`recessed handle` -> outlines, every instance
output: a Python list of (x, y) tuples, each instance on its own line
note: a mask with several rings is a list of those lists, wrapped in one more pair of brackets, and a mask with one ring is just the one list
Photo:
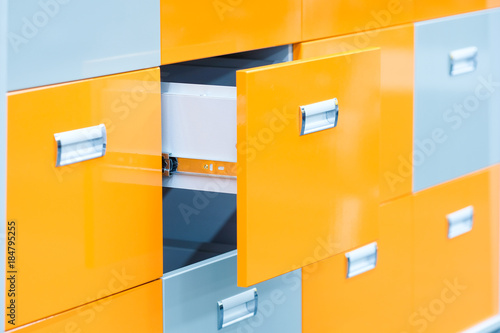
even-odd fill
[(304, 135), (335, 127), (337, 126), (339, 109), (337, 97), (329, 100), (303, 106), (300, 107), (302, 119), (301, 131), (300, 136)]
[(449, 55), (450, 59), (450, 75), (453, 76), (459, 75), (475, 71), (477, 67), (477, 62), (478, 48), (473, 46), (469, 47), (452, 51), (451, 51)]
[(218, 301), (218, 329), (221, 329), (256, 315), (258, 307), (258, 293), (256, 288), (248, 290), (240, 294)]
[(377, 244), (378, 243), (374, 242), (345, 254), (347, 261), (347, 278), (350, 278), (368, 271), (374, 269), (376, 266), (378, 253)]
[(448, 227), (448, 238), (451, 239), (468, 232), (472, 230), (473, 224), (473, 217), (474, 213), (473, 206), (469, 206), (447, 215)]
[(57, 144), (57, 153), (56, 166), (59, 167), (101, 157), (105, 155), (106, 149), (107, 138), (105, 125), (101, 124), (99, 125), (80, 129), (53, 134)]

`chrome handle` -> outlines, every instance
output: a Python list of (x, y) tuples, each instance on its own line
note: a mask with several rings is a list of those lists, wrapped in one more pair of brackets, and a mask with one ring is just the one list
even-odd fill
[(258, 293), (256, 288), (248, 290), (240, 294), (218, 301), (218, 328), (219, 330), (226, 327), (256, 315), (258, 307)]
[(339, 109), (338, 106), (338, 100), (336, 98), (329, 100), (320, 102), (303, 106), (300, 107), (302, 119), (301, 131), (300, 136), (323, 130), (329, 129), (337, 126)]
[(459, 75), (475, 71), (477, 67), (477, 63), (478, 47), (468, 47), (466, 48), (460, 49), (452, 51), (449, 55), (450, 59), (450, 75), (453, 76)]
[(347, 269), (347, 279), (363, 273), (370, 270), (374, 269), (376, 266), (378, 253), (377, 244), (378, 243), (374, 242), (345, 254), (348, 262)]
[(448, 238), (451, 239), (468, 232), (472, 230), (473, 224), (473, 206), (469, 206), (447, 215), (448, 227)]
[(57, 145), (57, 154), (56, 167), (63, 166), (80, 162), (104, 156), (106, 151), (107, 138), (105, 125), (101, 124), (100, 125), (54, 134)]

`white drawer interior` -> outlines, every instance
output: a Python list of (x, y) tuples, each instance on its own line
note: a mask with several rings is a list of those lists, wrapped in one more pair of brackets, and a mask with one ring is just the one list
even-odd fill
[[(283, 46), (212, 58), (203, 59), (179, 64), (162, 66), (162, 146), (163, 153), (178, 158), (219, 161), (236, 163), (237, 155), (236, 129), (237, 125), (236, 90), (236, 70), (258, 67), (292, 60), (291, 46)], [(177, 173), (171, 177), (164, 178), (163, 185), (167, 187), (219, 192), (236, 194), (236, 182), (235, 177), (227, 177), (223, 180), (218, 180), (198, 174)]]

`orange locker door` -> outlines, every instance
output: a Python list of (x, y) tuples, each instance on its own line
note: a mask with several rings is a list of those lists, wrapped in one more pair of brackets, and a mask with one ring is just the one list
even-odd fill
[(149, 333), (163, 333), (162, 288), (161, 279), (150, 283), (97, 301), (52, 317), (16, 330), (19, 333), (83, 333), (87, 332), (96, 333), (108, 333), (112, 332), (129, 333), (136, 333), (140, 332)]
[(299, 41), (301, 37), (301, 0), (276, 0), (272, 1), (258, 0), (247, 1), (239, 0), (219, 0), (194, 2), (173, 0), (161, 0), (161, 58), (162, 64), (167, 64), (262, 48), (294, 43)]
[(364, 33), (296, 44), (294, 55), (297, 59), (303, 59), (360, 49), (367, 47), (381, 47), (381, 108), (380, 151), (380, 172), (379, 176), (380, 192), (380, 201), (385, 202), (412, 193), (412, 161), (413, 139), (413, 99), (414, 71), (413, 67), (414, 51), (414, 32), (413, 25), (404, 25), (398, 27), (383, 29), (374, 34), (369, 36)]
[(238, 282), (240, 286), (252, 285), (325, 258), (316, 256), (318, 249), (325, 245), (329, 256), (374, 240), (377, 233), (380, 82), (380, 50), (373, 49), (308, 60), (302, 60), (241, 71), (237, 71), (237, 156)]
[(417, 193), (414, 197), (415, 217), (415, 312), (410, 320), (417, 331), (436, 332), (440, 333), (461, 331), (482, 321), (498, 313), (498, 242), (500, 167), (496, 166)]
[(376, 31), (368, 31), (402, 24), (412, 22), (413, 18), (413, 0), (342, 0), (338, 1), (326, 0), (303, 0), (303, 9), (302, 40), (309, 40), (361, 32), (366, 31), (360, 39), (370, 39), (379, 33)]
[(495, 6), (495, 0), (440, 0), (436, 1), (428, 0), (414, 0), (415, 14), (415, 22), (437, 18), (470, 12), (484, 9)]
[(7, 304), (15, 303), (14, 316), (7, 312), (6, 325), (8, 329), (34, 321), (158, 278), (162, 276), (161, 127), (159, 68), (15, 92), (8, 94), (7, 218), (8, 224), (7, 272), (12, 278), (7, 288)]
[[(303, 268), (303, 333), (332, 332), (356, 332), (393, 333), (412, 332), (408, 319), (412, 312), (412, 295), (413, 291), (412, 280), (412, 226), (413, 214), (411, 195), (381, 206), (379, 220), (380, 229), (377, 243), (376, 266), (372, 269), (351, 277), (347, 277), (349, 270), (349, 261), (347, 257), (352, 252), (335, 256), (321, 262)], [(368, 256), (365, 263), (371, 262)]]

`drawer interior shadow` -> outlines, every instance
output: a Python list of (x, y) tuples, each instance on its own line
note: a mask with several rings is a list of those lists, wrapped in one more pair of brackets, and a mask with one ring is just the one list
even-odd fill
[(236, 70), (246, 69), (280, 63), (292, 60), (291, 45), (280, 46), (216, 57), (202, 59), (169, 65), (161, 66), (161, 82), (226, 86), (236, 87)]
[(165, 273), (205, 260), (236, 249), (236, 195), (230, 194), (177, 189), (163, 188), (163, 265)]

